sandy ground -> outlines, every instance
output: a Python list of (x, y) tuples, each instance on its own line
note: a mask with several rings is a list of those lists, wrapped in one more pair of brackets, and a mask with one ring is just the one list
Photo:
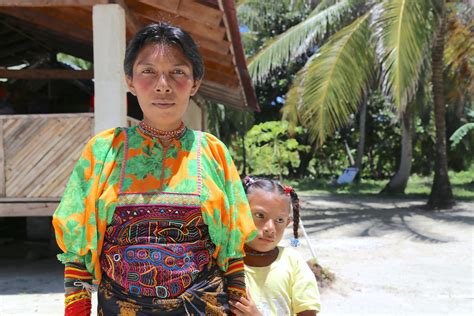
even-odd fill
[[(320, 263), (335, 273), (337, 279), (333, 286), (322, 290), (323, 307), (320, 316), (360, 315), (473, 315), (474, 299), (474, 203), (459, 203), (452, 211), (427, 212), (421, 208), (425, 201), (407, 200), (386, 200), (363, 198), (307, 196), (303, 198), (304, 224)], [(7, 258), (2, 257), (0, 263), (0, 315), (63, 315), (63, 300), (62, 267), (53, 257), (38, 258), (38, 254), (47, 252), (39, 246), (26, 248), (28, 260), (21, 260), (14, 256)], [(312, 256), (303, 237), (299, 248), (303, 256), (308, 259)], [(12, 251), (4, 245), (0, 247), (3, 253)], [(285, 239), (281, 244), (286, 245), (290, 242)]]

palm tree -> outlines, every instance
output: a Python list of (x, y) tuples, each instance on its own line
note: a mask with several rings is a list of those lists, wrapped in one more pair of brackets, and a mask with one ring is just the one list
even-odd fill
[[(332, 1), (321, 1), (305, 20), (273, 39), (250, 60), (249, 69), (252, 76), (256, 81), (261, 81), (271, 74), (274, 69), (284, 66), (294, 58), (309, 51), (318, 43), (327, 38), (323, 45), (310, 57), (305, 65), (298, 73), (288, 94), (283, 116), (295, 124), (299, 122), (307, 128), (313, 141), (317, 144), (321, 144), (340, 127), (349, 123), (351, 115), (355, 113), (368, 91), (375, 77), (380, 77), (383, 89), (392, 100), (396, 110), (403, 123), (402, 128), (411, 126), (409, 118), (418, 86), (423, 80), (423, 74), (430, 74), (430, 65), (433, 69), (433, 92), (436, 110), (437, 148), (435, 179), (432, 191), (437, 193), (438, 199), (430, 198), (429, 207), (448, 207), (453, 204), (452, 193), (447, 174), (447, 165), (445, 157), (446, 141), (443, 111), (444, 105), (442, 77), (438, 75), (443, 66), (441, 42), (436, 39), (444, 36), (443, 28), (447, 4), (442, 0), (411, 1), (407, 0), (386, 0), (374, 1), (350, 0)], [(406, 169), (411, 167), (411, 157), (408, 151), (403, 157), (398, 174), (404, 172), (404, 180), (398, 182), (405, 188), (410, 172)], [(408, 130), (405, 141), (405, 147), (411, 147), (411, 143), (406, 141), (412, 136)], [(433, 51), (431, 64), (425, 61), (431, 49)], [(380, 67), (382, 75), (376, 76)], [(439, 35), (433, 40), (433, 34)]]

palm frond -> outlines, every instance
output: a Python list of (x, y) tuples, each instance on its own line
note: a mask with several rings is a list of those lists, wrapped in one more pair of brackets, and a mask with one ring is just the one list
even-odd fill
[(301, 100), (298, 107), (301, 121), (303, 126), (307, 127), (312, 141), (322, 144), (329, 135), (333, 134), (335, 130), (347, 124), (350, 120), (350, 115), (356, 111), (374, 75), (375, 53), (371, 38), (370, 19), (371, 12), (368, 12), (332, 36), (330, 41), (322, 47), (318, 55), (309, 61), (302, 74)]
[(451, 147), (454, 148), (457, 144), (461, 142), (461, 141), (470, 130), (474, 130), (474, 122), (470, 122), (472, 123), (467, 123), (458, 128), (452, 135), (450, 138), (450, 141), (452, 141)]
[(337, 3), (339, 1), (337, 0), (321, 0), (313, 10), (310, 14), (309, 17), (313, 16), (319, 13), (333, 5)]
[(399, 113), (403, 113), (415, 93), (426, 55), (429, 49), (430, 37), (430, 6), (429, 1), (395, 0), (388, 0), (383, 3), (383, 11), (378, 23), (381, 35), (383, 54), (384, 91), (393, 98), (396, 107)]
[(290, 135), (294, 135), (296, 130), (296, 126), (300, 126), (300, 121), (298, 115), (298, 107), (300, 100), (300, 87), (303, 77), (299, 71), (292, 84), (292, 85), (286, 95), (285, 105), (282, 107), (281, 112), (282, 116), (282, 120), (288, 122), (288, 130)]
[(447, 38), (444, 53), (445, 66), (450, 79), (454, 82), (453, 87), (447, 94), (447, 100), (448, 104), (463, 103), (465, 96), (474, 96), (474, 38), (474, 23), (471, 19), (464, 21), (458, 16), (455, 10), (448, 17)]
[(311, 0), (280, 0), (276, 3), (271, 1), (251, 0), (244, 0), (242, 1), (237, 1), (236, 7), (237, 9), (237, 15), (240, 25), (243, 25), (249, 28), (253, 31), (260, 29), (265, 26), (265, 18), (261, 18), (264, 16), (276, 16), (283, 13), (293, 13), (297, 14), (310, 8)]
[[(285, 64), (292, 58), (296, 57), (293, 52), (300, 51), (303, 44), (309, 45), (314, 43), (317, 38), (325, 34), (329, 25), (333, 25), (342, 19), (342, 17), (349, 13), (354, 5), (354, 1), (343, 0), (310, 17), (289, 29), (275, 38), (269, 41), (255, 56), (250, 59), (248, 66), (250, 74), (253, 80), (257, 82), (261, 82), (269, 75), (272, 70)], [(307, 38), (311, 38), (310, 42)]]

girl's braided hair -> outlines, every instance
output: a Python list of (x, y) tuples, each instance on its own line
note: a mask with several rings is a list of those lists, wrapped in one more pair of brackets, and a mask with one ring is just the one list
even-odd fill
[(300, 209), (299, 198), (297, 194), (294, 189), (290, 186), (284, 186), (279, 182), (275, 180), (270, 179), (251, 176), (246, 176), (243, 180), (244, 189), (247, 195), (253, 192), (258, 189), (262, 190), (266, 192), (277, 192), (282, 195), (290, 196), (291, 202), (291, 210), (293, 222), (293, 233), (296, 240), (298, 239), (298, 230), (300, 218)]

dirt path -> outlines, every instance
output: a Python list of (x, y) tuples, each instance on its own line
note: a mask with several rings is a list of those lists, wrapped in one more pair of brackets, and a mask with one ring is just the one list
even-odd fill
[[(303, 206), (305, 210), (304, 223), (321, 264), (330, 268), (337, 275), (337, 280), (333, 287), (322, 291), (323, 308), (320, 316), (345, 315), (473, 315), (474, 289), (473, 269), (474, 203), (459, 203), (453, 211), (429, 212), (422, 209), (423, 201), (360, 199), (356, 201), (346, 198), (315, 197), (307, 198)], [(306, 244), (302, 242), (306, 257), (310, 257)]]
[[(474, 203), (459, 203), (453, 211), (427, 212), (421, 209), (424, 201), (392, 200), (381, 200), (366, 198), (353, 199), (344, 197), (303, 197), (304, 223), (320, 262), (323, 266), (328, 267), (336, 274), (337, 280), (333, 287), (322, 290), (323, 309), (320, 316), (366, 315), (472, 315), (474, 299), (473, 261), (474, 245)], [(58, 316), (63, 314), (62, 266), (52, 257), (25, 261), (17, 258), (6, 259), (2, 257), (0, 263), (0, 315), (39, 315)], [(307, 259), (311, 257), (306, 243), (303, 238), (299, 250)], [(30, 259), (35, 257), (34, 251), (29, 254)], [(284, 246), (290, 242), (285, 238)]]

